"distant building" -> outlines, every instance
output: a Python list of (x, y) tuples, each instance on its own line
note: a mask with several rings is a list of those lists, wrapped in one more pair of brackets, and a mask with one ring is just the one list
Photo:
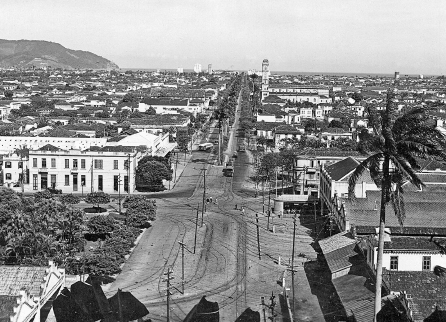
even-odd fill
[(269, 97), (269, 63), (268, 59), (264, 59), (262, 63), (262, 77), (261, 90), (262, 96), (261, 95), (262, 102), (268, 95)]
[(400, 73), (399, 72), (395, 72), (394, 77), (395, 80), (398, 80), (400, 77)]
[(196, 73), (200, 73), (202, 72), (202, 68), (201, 64), (197, 64), (199, 63), (195, 64), (194, 68), (194, 72)]
[(177, 70), (178, 73), (181, 74), (184, 72), (182, 67), (178, 67)]
[(212, 74), (212, 64), (208, 64), (208, 74)]

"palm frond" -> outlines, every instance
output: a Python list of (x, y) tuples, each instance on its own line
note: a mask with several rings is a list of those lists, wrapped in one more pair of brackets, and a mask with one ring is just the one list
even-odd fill
[(405, 210), (403, 192), (404, 194), (403, 187), (403, 182), (396, 183), (396, 187), (394, 191), (392, 191), (390, 199), (394, 212), (397, 218), (400, 225), (403, 226), (405, 218)]
[(350, 199), (354, 199), (355, 197), (354, 191), (355, 189), (356, 184), (358, 180), (362, 175), (365, 170), (372, 170), (377, 168), (382, 157), (382, 153), (378, 153), (370, 156), (359, 164), (351, 175), (349, 179), (348, 194)]
[(417, 175), (414, 170), (410, 165), (408, 161), (404, 159), (405, 158), (398, 154), (396, 155), (389, 155), (389, 157), (393, 165), (396, 169), (398, 171), (403, 175), (403, 177), (410, 181), (413, 184), (419, 188), (425, 185)]

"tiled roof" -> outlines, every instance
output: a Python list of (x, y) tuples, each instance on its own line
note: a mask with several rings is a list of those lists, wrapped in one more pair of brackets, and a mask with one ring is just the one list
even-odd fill
[(1, 295), (0, 296), (0, 322), (10, 322), (10, 316), (14, 314), (13, 308), (17, 306), (17, 296)]
[(446, 278), (437, 276), (431, 271), (390, 271), (383, 268), (383, 279), (390, 290), (397, 292), (403, 291), (410, 295), (413, 303), (412, 307), (413, 317), (415, 321), (422, 321), (431, 315), (435, 310), (436, 305), (441, 310), (446, 310)]
[[(438, 246), (432, 241), (430, 237), (416, 237), (396, 236), (392, 236), (390, 242), (384, 242), (384, 251), (391, 250), (413, 250), (434, 251), (439, 251)], [(442, 238), (435, 238), (435, 240), (442, 244), (446, 244), (446, 239)]]
[(373, 321), (374, 311), (374, 291), (373, 278), (368, 269), (364, 258), (358, 254), (358, 255), (350, 258), (351, 266), (349, 273), (346, 275), (333, 279), (333, 284), (348, 316), (354, 316), (356, 322), (369, 322)]
[(330, 270), (333, 273), (343, 269), (352, 266), (349, 260), (351, 256), (354, 256), (358, 254), (354, 251), (357, 242), (353, 238), (349, 232), (343, 232), (332, 236), (319, 241), (320, 246)]
[[(445, 189), (432, 188), (428, 187), (420, 191), (405, 191), (404, 195), (405, 211), (405, 216), (404, 226), (401, 228), (390, 204), (386, 205), (386, 226), (391, 228), (392, 233), (403, 234), (407, 234), (410, 228), (421, 233), (428, 230), (435, 234), (439, 234), (440, 230), (445, 231), (446, 227), (445, 212), (446, 206), (445, 193)], [(367, 198), (358, 198), (354, 200), (345, 199), (344, 204), (346, 215), (346, 220), (349, 220), (351, 224), (355, 224), (358, 233), (364, 231), (366, 227), (377, 227), (379, 222), (379, 205), (381, 198), (381, 191), (367, 191)], [(378, 206), (375, 210), (375, 201)]]
[(332, 180), (337, 181), (341, 180), (343, 178), (355, 169), (359, 164), (360, 163), (351, 157), (349, 157), (345, 159), (328, 166), (325, 169), (332, 179)]
[(46, 267), (32, 267), (16, 266), (12, 266), (0, 265), (0, 295), (19, 295), (20, 290), (26, 290), (30, 295), (35, 296), (40, 296), (42, 290), (41, 286), (44, 282), (44, 279), (46, 275)]

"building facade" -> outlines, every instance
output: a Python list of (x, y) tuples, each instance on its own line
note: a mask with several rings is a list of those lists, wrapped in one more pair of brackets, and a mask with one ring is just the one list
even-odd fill
[[(134, 192), (136, 188), (135, 179), (135, 174), (137, 163), (142, 154), (131, 148), (125, 148), (118, 152), (114, 152), (103, 150), (93, 151), (87, 150), (83, 151), (79, 150), (66, 150), (56, 149), (52, 151), (44, 150), (31, 150), (29, 153), (29, 184), (25, 185), (24, 191), (31, 193), (44, 190), (50, 187), (56, 189), (60, 189), (64, 193), (87, 193), (100, 191), (111, 194), (124, 193), (130, 193)], [(111, 149), (117, 151), (120, 149)]]
[(268, 59), (264, 59), (262, 63), (262, 74), (261, 93), (261, 99), (262, 101), (267, 97), (269, 96), (269, 63)]

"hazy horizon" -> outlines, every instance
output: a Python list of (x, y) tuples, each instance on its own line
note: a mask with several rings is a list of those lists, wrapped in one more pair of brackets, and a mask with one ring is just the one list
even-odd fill
[(175, 69), (179, 67), (191, 70), (196, 63), (201, 63), (204, 71), (209, 63), (216, 69), (244, 70), (261, 68), (263, 58), (270, 59), (270, 70), (316, 73), (390, 74), (398, 70), (401, 75), (446, 75), (446, 67), (440, 63), (446, 54), (446, 19), (442, 16), (446, 8), (446, 3), (439, 0), (424, 2), (409, 0), (344, 1), (277, 0), (273, 2), (264, 0), (131, 0), (98, 0), (94, 1), (80, 0), (16, 0), (3, 3), (0, 16), (5, 27), (1, 37), (12, 40), (24, 39), (53, 41), (71, 49), (89, 51), (111, 60), (122, 68), (156, 68)]

